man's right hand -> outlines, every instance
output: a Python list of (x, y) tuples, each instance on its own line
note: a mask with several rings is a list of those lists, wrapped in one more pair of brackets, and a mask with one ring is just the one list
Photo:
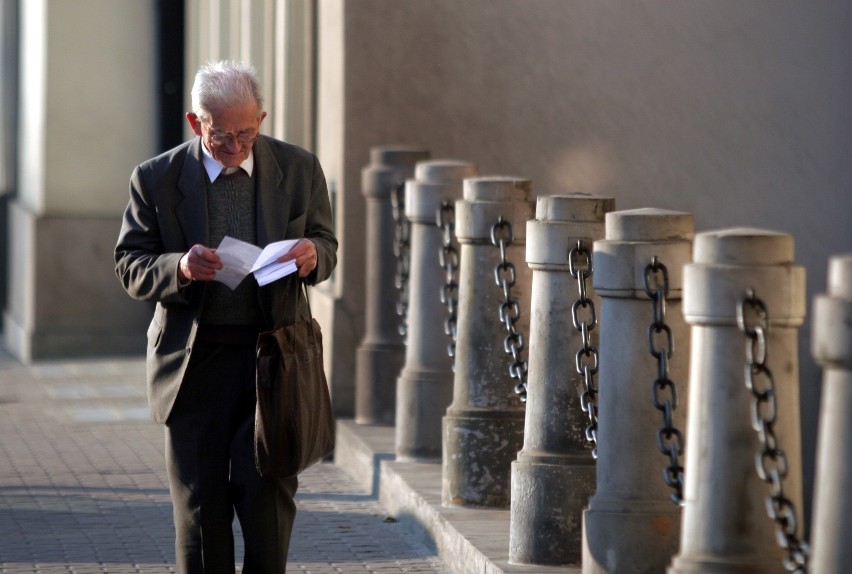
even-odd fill
[(186, 253), (181, 258), (179, 264), (179, 278), (181, 282), (194, 281), (210, 281), (214, 279), (217, 271), (223, 267), (219, 257), (216, 253), (214, 249), (210, 249), (200, 244), (196, 244)]

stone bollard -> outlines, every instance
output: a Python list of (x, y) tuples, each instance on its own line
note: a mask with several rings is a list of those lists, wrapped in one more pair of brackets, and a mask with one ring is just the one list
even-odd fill
[(582, 564), (584, 573), (663, 573), (677, 550), (679, 541), (683, 471), (682, 464), (688, 388), (689, 329), (683, 318), (680, 300), (683, 292), (682, 267), (691, 261), (694, 227), (692, 214), (656, 209), (640, 209), (607, 213), (605, 240), (594, 243), (594, 286), (600, 300), (599, 436), (596, 489), (583, 516), (584, 539)]
[(365, 335), (356, 353), (356, 423), (390, 425), (394, 424), (395, 382), (404, 361), (405, 346), (399, 332), (395, 304), (397, 299), (395, 283), (394, 224), (391, 201), (395, 188), (413, 175), (415, 163), (428, 158), (429, 152), (418, 148), (402, 146), (384, 146), (370, 148), (371, 163), (362, 170), (362, 192), (366, 200), (366, 283)]
[(406, 348), (405, 365), (397, 380), (397, 394), (396, 455), (398, 460), (439, 461), (441, 456), (441, 417), (452, 400), (453, 379), (452, 362), (447, 353), (448, 338), (443, 330), (443, 322), (446, 312), (440, 298), (444, 280), (439, 261), (443, 238), (441, 229), (437, 225), (437, 213), (443, 201), (453, 202), (461, 197), (463, 178), (475, 176), (478, 170), (472, 164), (454, 160), (436, 160), (417, 163), (414, 179), (406, 182), (406, 215), (411, 223), (411, 240), (408, 344)]
[(511, 294), (519, 303), (521, 311), (518, 328), (524, 334), (528, 333), (531, 271), (524, 263), (526, 221), (534, 216), (534, 202), (531, 197), (531, 181), (506, 177), (467, 178), (464, 183), (464, 199), (456, 203), (456, 230), (461, 249), (458, 312), (458, 334), (452, 402), (443, 420), (443, 463), (442, 500), (444, 505), (508, 508), (510, 500), (510, 466), (523, 444), (524, 407), (514, 392), (508, 372), (508, 358), (503, 345), (505, 337), (499, 317), (503, 294), (495, 285), (494, 269), (501, 261), (500, 250), (491, 245), (492, 230), (502, 216), (512, 227), (513, 242), (506, 249), (507, 257), (517, 268), (516, 285)]
[[(684, 267), (684, 315), (691, 328), (690, 397), (689, 401), (685, 475), (685, 505), (683, 510), (680, 550), (669, 569), (669, 573), (783, 573), (783, 554), (776, 541), (776, 526), (767, 515), (766, 501), (771, 489), (756, 473), (756, 459), (770, 464), (769, 456), (757, 456), (765, 448), (752, 426), (752, 410), (756, 410), (761, 418), (771, 409), (754, 408), (752, 393), (745, 387), (747, 362), (764, 362), (772, 374), (777, 418), (772, 434), (786, 455), (787, 476), (783, 481), (783, 492), (801, 513), (802, 497), (797, 328), (805, 316), (805, 269), (793, 263), (793, 236), (759, 229), (739, 228), (696, 234), (693, 263)], [(765, 354), (758, 348), (746, 353), (747, 338), (738, 326), (738, 313), (745, 313), (749, 290), (766, 305), (768, 327), (764, 332)]]
[(849, 542), (849, 534), (852, 529), (852, 496), (849, 491), (852, 480), (852, 254), (832, 257), (829, 263), (828, 293), (817, 297), (814, 302), (812, 332), (812, 354), (824, 370), (821, 402), (812, 534), (812, 552), (809, 571), (813, 574), (844, 572), (852, 566), (852, 546)]
[[(568, 252), (580, 239), (591, 249), (593, 242), (604, 236), (604, 215), (614, 209), (615, 199), (579, 194), (538, 197), (535, 220), (527, 221), (526, 261), (532, 271), (529, 346), (529, 371), (523, 448), (511, 466), (510, 563), (559, 565), (579, 562), (581, 543), (580, 516), (594, 489), (595, 464), (585, 440), (586, 417), (580, 409), (580, 390), (583, 386), (582, 377), (575, 370), (575, 350), (582, 347), (580, 334), (573, 328), (572, 307), (579, 294), (579, 287), (569, 270)], [(595, 298), (589, 283), (589, 295)]]

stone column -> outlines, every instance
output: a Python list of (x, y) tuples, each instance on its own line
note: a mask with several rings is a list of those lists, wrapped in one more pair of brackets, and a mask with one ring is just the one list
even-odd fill
[[(20, 66), (16, 196), (9, 205), (8, 224), (0, 233), (8, 233), (8, 302), (2, 319), (5, 347), (21, 361), (100, 355), (133, 355), (145, 352), (144, 331), (151, 318), (151, 306), (130, 300), (113, 272), (113, 252), (128, 194), (128, 183), (133, 166), (156, 154), (157, 125), (155, 59), (152, 41), (156, 34), (154, 1), (125, 2), (27, 0), (18, 4)], [(100, 25), (94, 34), (92, 23), (130, 23), (134, 25)]]
[[(639, 209), (609, 213), (606, 217), (606, 239), (594, 244), (594, 288), (601, 299), (600, 312), (598, 463), (596, 489), (584, 514), (583, 572), (599, 574), (636, 572), (663, 573), (678, 549), (681, 510), (671, 498), (681, 499), (680, 489), (667, 486), (664, 475), (676, 478), (682, 474), (683, 443), (672, 430), (662, 434), (664, 426), (686, 435), (689, 351), (689, 329), (682, 316), (681, 299), (683, 291), (682, 267), (691, 261), (694, 227), (692, 214), (655, 209)], [(668, 276), (668, 292), (663, 313), (655, 312), (655, 305), (645, 289), (646, 275), (651, 292), (664, 288), (664, 277)], [(665, 426), (663, 413), (655, 407), (654, 398), (661, 407), (667, 402), (673, 407), (670, 424)], [(674, 458), (660, 453), (660, 445), (674, 449)], [(654, 351), (667, 357), (662, 365), (651, 353), (652, 342)], [(659, 268), (646, 270), (656, 260)]]
[(512, 225), (513, 242), (507, 249), (507, 257), (516, 266), (516, 283), (511, 294), (520, 303), (521, 315), (515, 327), (525, 335), (529, 332), (530, 270), (524, 263), (526, 221), (534, 216), (535, 204), (531, 196), (531, 181), (505, 177), (468, 178), (464, 183), (464, 199), (456, 203), (456, 230), (461, 248), (459, 295), (458, 335), (452, 403), (443, 420), (443, 464), (442, 501), (445, 506), (472, 506), (508, 508), (510, 500), (510, 465), (522, 447), (523, 437), (524, 407), (513, 390), (514, 384), (508, 373), (509, 358), (503, 347), (505, 332), (499, 318), (499, 308), (504, 294), (495, 284), (494, 269), (500, 261), (500, 250), (492, 245), (490, 232), (501, 216)]
[(362, 170), (362, 192), (366, 200), (366, 283), (365, 334), (356, 354), (356, 423), (390, 425), (394, 424), (396, 379), (404, 362), (405, 350), (404, 342), (399, 333), (395, 304), (398, 296), (395, 284), (396, 260), (394, 254), (395, 228), (391, 200), (396, 188), (413, 175), (415, 164), (428, 158), (428, 151), (406, 146), (371, 147), (369, 165)]
[(437, 223), (437, 213), (443, 201), (453, 202), (461, 197), (463, 179), (477, 175), (476, 167), (469, 163), (453, 160), (436, 160), (417, 163), (414, 180), (406, 181), (405, 207), (406, 217), (411, 221), (408, 317), (408, 340), (405, 356), (405, 365), (397, 380), (397, 392), (396, 455), (398, 460), (439, 461), (441, 456), (441, 417), (452, 400), (453, 376), (452, 361), (447, 352), (448, 338), (443, 329), (446, 310), (440, 298), (445, 276), (438, 261), (442, 245), (442, 232)]
[(770, 488), (756, 474), (755, 459), (762, 446), (751, 424), (752, 396), (745, 386), (746, 338), (737, 325), (737, 308), (749, 289), (766, 304), (770, 326), (766, 338), (768, 349), (766, 360), (774, 378), (777, 418), (774, 428), (779, 448), (786, 453), (788, 473), (782, 485), (785, 494), (802, 513), (802, 497), (797, 328), (805, 316), (805, 276), (803, 267), (793, 265), (793, 236), (759, 229), (739, 228), (696, 234), (693, 263), (684, 267), (684, 315), (691, 328), (690, 394), (685, 475), (685, 501), (679, 554), (673, 560), (669, 573), (784, 573), (773, 522), (768, 518), (765, 504)]
[(852, 546), (849, 542), (849, 534), (852, 530), (852, 496), (848, 490), (852, 480), (852, 254), (834, 257), (829, 261), (828, 293), (817, 297), (813, 306), (812, 354), (824, 370), (821, 402), (812, 534), (812, 553), (809, 570), (813, 574), (844, 571), (852, 565)]
[[(526, 261), (532, 271), (528, 364), (528, 387), (523, 448), (511, 466), (510, 563), (557, 565), (579, 562), (581, 545), (580, 517), (594, 489), (595, 463), (585, 439), (586, 415), (581, 411), (579, 389), (583, 387), (582, 377), (576, 372), (574, 351), (583, 346), (572, 320), (572, 305), (579, 295), (578, 283), (569, 272), (568, 253), (581, 239), (590, 250), (593, 242), (604, 236), (604, 215), (615, 207), (613, 198), (573, 194), (538, 197), (535, 219), (526, 223)], [(595, 299), (590, 282), (588, 296)]]

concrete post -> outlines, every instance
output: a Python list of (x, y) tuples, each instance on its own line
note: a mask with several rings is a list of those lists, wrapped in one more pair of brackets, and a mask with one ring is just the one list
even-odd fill
[(778, 445), (786, 454), (788, 472), (782, 490), (801, 514), (802, 498), (797, 329), (805, 315), (805, 270), (793, 262), (793, 236), (747, 227), (696, 234), (693, 263), (684, 267), (684, 315), (691, 328), (690, 394), (685, 475), (685, 505), (683, 510), (680, 552), (673, 561), (669, 573), (775, 573), (784, 571), (773, 522), (767, 517), (766, 500), (771, 489), (756, 475), (755, 460), (762, 447), (752, 426), (752, 396), (745, 386), (746, 338), (737, 325), (737, 309), (749, 289), (766, 304), (770, 328), (766, 334), (768, 366), (773, 374), (778, 418), (774, 427)]
[(501, 216), (512, 226), (513, 242), (507, 249), (507, 257), (516, 267), (516, 283), (511, 294), (520, 303), (521, 315), (516, 327), (521, 333), (528, 334), (531, 273), (524, 263), (526, 221), (534, 216), (534, 202), (531, 198), (531, 181), (506, 177), (467, 178), (464, 183), (464, 199), (456, 203), (456, 230), (461, 249), (458, 312), (458, 335), (452, 403), (443, 420), (443, 464), (442, 501), (445, 506), (471, 506), (508, 508), (510, 500), (510, 466), (522, 446), (524, 407), (513, 391), (513, 384), (508, 372), (509, 359), (503, 347), (505, 335), (498, 316), (503, 293), (495, 284), (494, 269), (501, 260), (500, 251), (491, 244), (491, 231)]
[(394, 223), (391, 200), (395, 188), (413, 175), (415, 164), (429, 157), (428, 151), (418, 148), (399, 146), (371, 147), (369, 165), (362, 170), (362, 192), (366, 200), (366, 318), (365, 334), (356, 354), (356, 423), (392, 425), (395, 419), (395, 397), (396, 379), (404, 362), (405, 346), (399, 332), (395, 304), (397, 293), (394, 281), (396, 261), (394, 257)]
[(587, 420), (580, 407), (581, 376), (576, 372), (573, 349), (581, 348), (580, 334), (573, 327), (571, 308), (579, 293), (577, 282), (569, 273), (568, 252), (581, 239), (590, 248), (595, 240), (604, 237), (604, 215), (615, 207), (613, 198), (573, 194), (560, 196), (544, 196), (537, 199), (535, 220), (526, 222), (526, 260), (532, 272), (530, 317), (528, 387), (523, 448), (511, 466), (510, 563), (557, 565), (579, 562), (581, 543), (580, 515), (594, 489), (595, 463), (587, 445), (584, 431)]
[[(596, 490), (584, 515), (583, 573), (663, 573), (678, 549), (681, 511), (671, 498), (681, 499), (682, 484), (674, 490), (664, 482), (664, 476), (682, 477), (683, 443), (673, 429), (685, 435), (689, 355), (689, 330), (682, 316), (681, 300), (683, 290), (682, 267), (691, 261), (694, 227), (692, 214), (655, 209), (640, 209), (609, 213), (606, 217), (606, 239), (594, 243), (594, 287), (601, 300), (600, 312), (598, 464)], [(646, 277), (650, 291), (664, 290), (664, 276), (668, 276), (668, 294), (659, 314), (645, 289)], [(667, 401), (673, 408), (667, 425), (653, 398), (662, 408)], [(647, 269), (656, 259), (667, 271)], [(666, 356), (661, 364), (651, 353), (652, 345), (655, 352)], [(661, 454), (661, 448), (674, 448), (671, 456)]]
[(447, 352), (448, 338), (443, 329), (446, 310), (440, 299), (444, 276), (438, 260), (442, 245), (442, 231), (437, 225), (437, 213), (443, 201), (455, 202), (462, 194), (463, 178), (475, 176), (478, 170), (471, 163), (453, 160), (436, 160), (417, 163), (414, 180), (406, 181), (405, 213), (411, 223), (410, 242), (410, 264), (408, 320), (408, 339), (404, 366), (397, 380), (397, 394), (396, 454), (398, 460), (439, 461), (441, 456), (441, 417), (452, 399), (453, 372), (451, 360)]
[(821, 403), (812, 535), (812, 553), (809, 570), (813, 574), (846, 571), (852, 564), (852, 546), (849, 542), (849, 534), (852, 529), (852, 496), (849, 492), (849, 486), (852, 482), (852, 254), (834, 257), (829, 261), (828, 293), (816, 298), (813, 307), (812, 354), (824, 370)]

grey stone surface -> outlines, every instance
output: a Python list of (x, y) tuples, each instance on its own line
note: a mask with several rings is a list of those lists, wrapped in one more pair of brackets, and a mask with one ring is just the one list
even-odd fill
[[(173, 527), (163, 452), (163, 429), (147, 418), (142, 359), (37, 363), (26, 367), (0, 351), (0, 573), (174, 573)], [(321, 573), (451, 572), (437, 557), (379, 504), (374, 488), (362, 486), (335, 464), (321, 463), (302, 474), (297, 503), (299, 507), (287, 571)], [(242, 553), (238, 537), (237, 557)]]
[(335, 463), (352, 475), (376, 482), (382, 506), (425, 545), (435, 548), (438, 556), (450, 571), (456, 574), (580, 574), (580, 568), (571, 566), (538, 566), (513, 564), (509, 562), (509, 536), (510, 512), (504, 509), (488, 508), (446, 507), (442, 505), (442, 470), (440, 464), (389, 460), (393, 452), (385, 450), (393, 433), (392, 429), (381, 427), (364, 428), (350, 420), (340, 420), (337, 427), (337, 453), (361, 452), (359, 456), (336, 457)]

